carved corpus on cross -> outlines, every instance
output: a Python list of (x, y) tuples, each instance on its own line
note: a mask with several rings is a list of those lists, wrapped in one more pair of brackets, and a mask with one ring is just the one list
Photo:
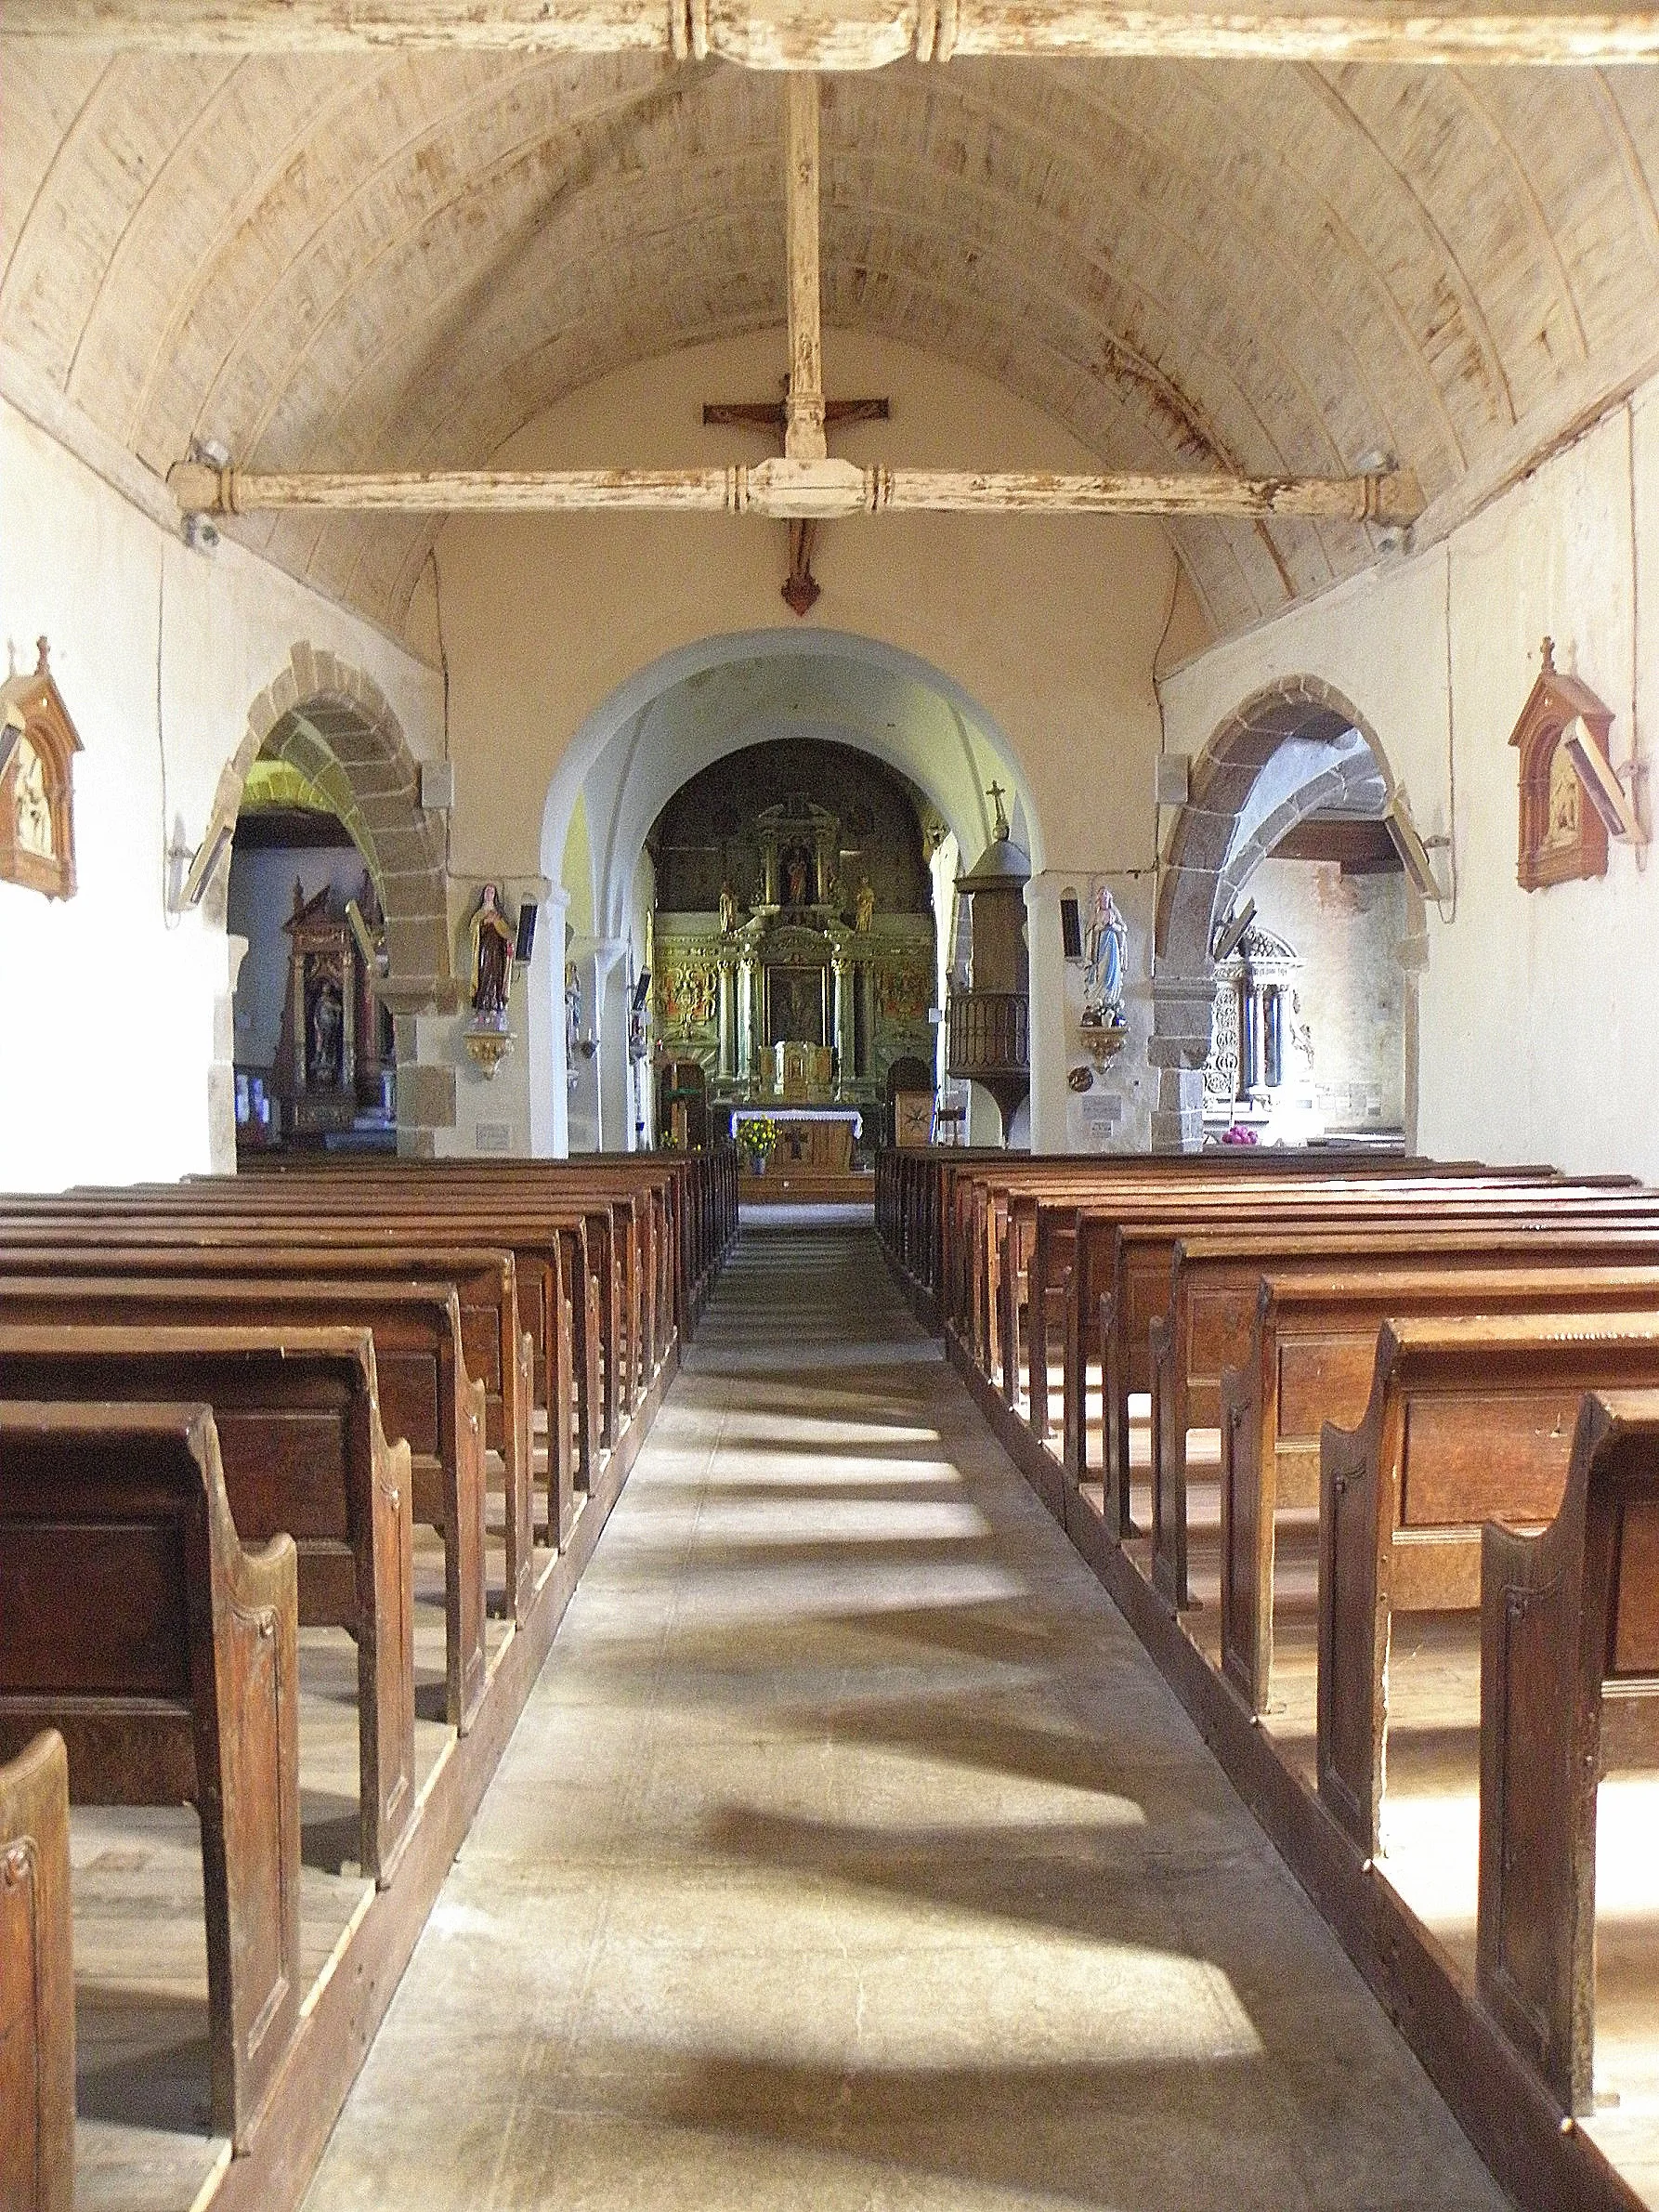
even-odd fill
[[(889, 420), (887, 398), (827, 401), (822, 391), (820, 265), (819, 84), (816, 72), (791, 74), (786, 84), (786, 153), (785, 175), (790, 368), (781, 402), (711, 402), (702, 407), (702, 423), (764, 430), (781, 438), (785, 460), (826, 461), (826, 431), (834, 425)], [(789, 521), (790, 568), (781, 595), (795, 614), (803, 619), (820, 595), (811, 567), (817, 520), (802, 517)]]

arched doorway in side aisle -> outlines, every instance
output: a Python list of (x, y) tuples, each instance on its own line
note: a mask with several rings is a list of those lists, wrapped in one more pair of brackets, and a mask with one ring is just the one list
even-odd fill
[(453, 1000), (440, 831), (420, 806), (419, 773), (395, 713), (372, 679), (331, 654), (302, 646), (252, 708), (242, 742), (220, 777), (214, 818), (236, 820), (229, 870), (217, 873), (207, 897), (221, 922), (246, 943), (229, 1011), (234, 1060), (216, 1070), (216, 1152), (268, 1144), (371, 1144), (427, 1155), (438, 1130), (453, 1121), (452, 1078), (415, 1065), (414, 1016)]
[(1157, 914), (1152, 1055), (1160, 1084), (1154, 1141), (1162, 1149), (1191, 1149), (1213, 1141), (1411, 1145), (1415, 1139), (1417, 979), (1423, 939), (1422, 892), (1403, 860), (1412, 840), (1398, 833), (1405, 801), (1374, 733), (1347, 699), (1319, 680), (1301, 676), (1258, 694), (1229, 716), (1195, 764), (1190, 793), (1166, 847)]

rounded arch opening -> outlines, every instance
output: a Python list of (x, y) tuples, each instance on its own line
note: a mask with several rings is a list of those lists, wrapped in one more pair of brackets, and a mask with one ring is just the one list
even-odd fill
[[(385, 1011), (391, 1018), (385, 1055), (395, 1074), (395, 1102), (390, 1110), (399, 1150), (426, 1154), (452, 1114), (404, 1078), (415, 1064), (414, 1016), (451, 1004), (453, 995), (441, 831), (420, 805), (419, 771), (397, 715), (372, 678), (333, 655), (300, 643), (268, 687), (253, 702), (242, 742), (220, 776), (213, 818), (237, 821), (258, 762), (257, 786), (273, 774), (334, 817), (360, 857), (379, 912), (365, 916), (372, 950), (347, 935), (360, 991), (351, 1022), (353, 1034)], [(229, 868), (218, 870), (208, 896), (210, 916), (223, 927), (229, 923)], [(226, 1086), (228, 1114), (245, 1129), (244, 1086), (233, 1079), (248, 1071), (238, 1064)], [(383, 1056), (377, 1034), (363, 1065), (377, 1070)], [(343, 884), (330, 902), (345, 923)], [(228, 1026), (236, 1037), (235, 984)], [(234, 1150), (233, 1131), (222, 1149)]]
[(1264, 1088), (1269, 1059), (1276, 1088), (1293, 1045), (1312, 1057), (1307, 1030), (1297, 1031), (1289, 981), (1291, 949), (1266, 924), (1242, 928), (1251, 912), (1248, 887), (1274, 856), (1324, 859), (1342, 875), (1368, 868), (1400, 876), (1403, 913), (1392, 955), (1399, 983), (1400, 1119), (1408, 1146), (1415, 1135), (1417, 974), (1404, 949), (1420, 938), (1422, 900), (1401, 867), (1388, 826), (1405, 801), (1374, 725), (1342, 693), (1318, 678), (1301, 674), (1254, 693), (1226, 717), (1194, 762), (1189, 798), (1176, 818), (1162, 859), (1155, 942), (1153, 1060), (1160, 1084), (1153, 1128), (1155, 1148), (1191, 1151), (1204, 1143), (1207, 1067), (1213, 1094), (1218, 996), (1218, 946), (1234, 968), (1251, 952), (1274, 981), (1253, 991), (1245, 979), (1236, 1035), (1221, 1041), (1240, 1057), (1239, 1094)]
[[(970, 866), (994, 836), (998, 785), (1016, 836), (1041, 866), (1041, 834), (1024, 770), (1009, 739), (962, 689), (932, 664), (871, 638), (823, 630), (800, 635), (771, 630), (709, 637), (635, 672), (578, 731), (550, 783), (543, 808), (542, 858), (555, 910), (556, 953), (542, 988), (531, 992), (532, 1148), (539, 1152), (637, 1141), (641, 1121), (624, 1062), (630, 972), (640, 966), (635, 919), (647, 835), (665, 805), (691, 779), (729, 755), (775, 739), (820, 740), (873, 756), (918, 789), (934, 809), (956, 855)], [(586, 932), (574, 925), (583, 907), (592, 920)]]

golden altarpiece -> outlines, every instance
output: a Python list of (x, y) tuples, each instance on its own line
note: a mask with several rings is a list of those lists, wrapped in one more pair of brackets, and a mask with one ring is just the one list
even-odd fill
[[(880, 911), (859, 842), (869, 825), (806, 797), (795, 797), (755, 811), (742, 826), (751, 878), (745, 901), (724, 881), (715, 911), (658, 911), (653, 923), (654, 1022), (663, 1135), (701, 1124), (713, 1138), (741, 1134), (745, 1119), (763, 1117), (776, 1125), (783, 1164), (842, 1171), (883, 1134), (888, 1071), (897, 1062), (933, 1061), (935, 939), (932, 911)], [(707, 1116), (686, 1108), (700, 1087)]]

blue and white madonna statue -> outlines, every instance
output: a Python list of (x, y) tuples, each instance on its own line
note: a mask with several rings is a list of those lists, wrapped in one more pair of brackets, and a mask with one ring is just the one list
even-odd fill
[(1091, 909), (1085, 940), (1084, 1000), (1081, 1025), (1088, 1030), (1122, 1031), (1128, 1027), (1121, 1008), (1127, 975), (1127, 927), (1108, 885), (1103, 883), (1097, 886)]

